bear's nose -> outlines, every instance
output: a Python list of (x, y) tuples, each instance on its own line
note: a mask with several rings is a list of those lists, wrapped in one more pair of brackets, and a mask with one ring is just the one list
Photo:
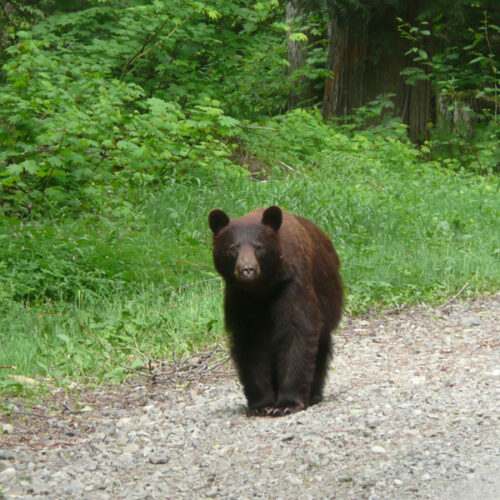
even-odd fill
[(252, 281), (258, 278), (259, 272), (257, 267), (251, 264), (245, 264), (236, 267), (235, 274), (238, 279), (244, 281)]
[(235, 275), (238, 280), (249, 282), (256, 280), (259, 276), (260, 272), (259, 264), (255, 254), (254, 248), (250, 245), (241, 245), (235, 265)]
[(256, 271), (254, 267), (250, 265), (245, 265), (242, 271), (242, 276), (246, 278), (251, 278), (255, 277), (256, 273)]

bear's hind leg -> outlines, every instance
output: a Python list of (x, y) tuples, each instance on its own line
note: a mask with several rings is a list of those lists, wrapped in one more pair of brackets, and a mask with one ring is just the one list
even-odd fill
[(316, 360), (322, 324), (321, 318), (316, 297), (312, 290), (297, 283), (292, 283), (282, 294), (272, 310), (274, 331), (273, 336), (274, 350), (277, 357), (277, 385), (276, 416), (284, 415), (297, 412), (306, 409), (310, 404), (311, 390), (315, 374)]
[(311, 388), (310, 403), (312, 405), (319, 403), (323, 397), (323, 391), (326, 380), (329, 363), (332, 355), (332, 344), (330, 336), (330, 332), (328, 332), (327, 337), (322, 339), (319, 344), (316, 356), (315, 372)]
[(299, 331), (289, 331), (282, 341), (280, 357), (278, 361), (276, 416), (291, 414), (305, 409), (311, 404), (310, 398), (315, 372), (315, 362), (317, 355), (317, 334), (312, 330), (303, 329)]

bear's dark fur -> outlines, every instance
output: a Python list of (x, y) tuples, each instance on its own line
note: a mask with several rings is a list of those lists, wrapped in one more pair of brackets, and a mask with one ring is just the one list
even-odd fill
[(231, 351), (248, 403), (247, 415), (264, 415), (281, 416), (302, 410), (320, 401), (332, 351), (331, 331), (337, 326), (341, 316), (343, 292), (337, 253), (328, 237), (313, 223), (301, 217), (295, 216), (275, 206), (264, 209), (257, 209), (242, 217), (231, 220), (222, 210), (212, 210), (209, 215), (209, 224), (213, 234), (213, 255), (215, 267), (225, 281), (225, 323), (231, 337)]

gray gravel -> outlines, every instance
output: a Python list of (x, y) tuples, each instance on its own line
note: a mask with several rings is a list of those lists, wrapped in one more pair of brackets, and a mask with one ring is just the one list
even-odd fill
[[(382, 499), (422, 498), (437, 499), (500, 499), (500, 295), (467, 303), (454, 303), (440, 310), (421, 307), (394, 314), (345, 320), (335, 340), (336, 352), (325, 393), (326, 401), (305, 411), (283, 418), (245, 418), (243, 395), (231, 369), (189, 384), (172, 383), (152, 389), (145, 386), (124, 386), (99, 405), (97, 396), (89, 397), (89, 412), (56, 414), (44, 420), (14, 420), (8, 434), (0, 435), (0, 485), (6, 498), (160, 499), (165, 498)], [(142, 403), (130, 404), (134, 397)]]

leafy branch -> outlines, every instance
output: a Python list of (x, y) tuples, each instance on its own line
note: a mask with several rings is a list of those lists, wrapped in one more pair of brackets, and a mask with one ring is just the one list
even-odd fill
[[(171, 20), (168, 16), (157, 28), (153, 33), (148, 35), (142, 45), (139, 49), (124, 65), (119, 79), (123, 81), (124, 77), (131, 71), (131, 67), (136, 60), (146, 55), (150, 52), (151, 48), (146, 49), (148, 46), (153, 44), (163, 30), (167, 24)], [(168, 39), (174, 35), (177, 30), (191, 18), (191, 15), (186, 17), (183, 21), (179, 23), (167, 34), (165, 38)]]

